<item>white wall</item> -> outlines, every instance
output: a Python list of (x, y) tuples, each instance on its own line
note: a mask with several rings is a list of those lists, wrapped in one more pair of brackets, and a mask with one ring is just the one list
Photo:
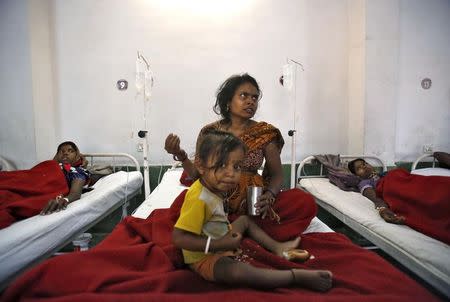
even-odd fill
[(27, 1), (21, 0), (1, 0), (0, 5), (0, 107), (0, 154), (4, 157), (10, 160), (18, 167), (29, 167), (36, 162), (36, 153), (34, 131), (34, 117), (32, 96), (31, 64), (28, 20), (29, 20)]
[[(400, 29), (402, 36), (399, 47), (399, 94), (397, 107), (396, 150), (396, 158), (402, 160), (409, 160), (413, 154), (421, 153), (424, 145), (430, 145), (436, 150), (445, 150), (450, 153), (450, 5), (450, 1), (446, 0), (422, 1), (418, 0), (408, 1), (402, 0), (400, 6)], [(432, 81), (431, 89), (426, 90), (421, 87), (421, 80), (429, 77)], [(410, 28), (416, 28), (412, 32)]]
[[(212, 9), (203, 13), (193, 11), (179, 1), (129, 1), (122, 7), (124, 1), (55, 1), (55, 47), (57, 55), (56, 67), (59, 81), (58, 93), (61, 106), (60, 116), (68, 118), (72, 122), (62, 124), (62, 138), (71, 138), (82, 143), (84, 150), (111, 151), (118, 150), (134, 153), (137, 139), (130, 139), (131, 125), (140, 122), (136, 116), (132, 120), (134, 89), (119, 93), (115, 88), (115, 81), (121, 78), (128, 79), (133, 87), (135, 51), (139, 49), (151, 60), (156, 79), (149, 113), (150, 137), (150, 163), (172, 162), (163, 149), (164, 139), (169, 132), (179, 133), (188, 152), (193, 152), (197, 134), (201, 126), (216, 119), (211, 109), (214, 103), (214, 93), (221, 82), (234, 73), (248, 72), (259, 81), (264, 94), (256, 119), (269, 121), (279, 127), (286, 137), (287, 145), (282, 155), (284, 161), (289, 161), (289, 141), (286, 133), (293, 125), (293, 106), (278, 80), (287, 57), (301, 61), (307, 70), (299, 76), (299, 81), (306, 81), (307, 92), (298, 95), (299, 156), (314, 152), (342, 152), (346, 150), (347, 52), (347, 22), (346, 1), (216, 1), (227, 6), (219, 11)], [(84, 121), (77, 127), (73, 127), (74, 118)], [(75, 108), (81, 111), (79, 115), (70, 117)], [(324, 119), (329, 127), (322, 127)]]
[[(376, 0), (367, 2), (366, 17), (366, 70), (365, 147), (366, 153), (379, 155), (389, 163), (398, 160), (413, 160), (422, 153), (424, 145), (433, 145), (434, 150), (450, 152), (450, 5), (450, 1), (444, 0), (421, 1), (417, 0)], [(433, 81), (431, 89), (425, 90), (421, 88), (421, 80), (427, 77)]]
[[(259, 81), (264, 95), (255, 119), (269, 121), (280, 128), (287, 142), (281, 160), (288, 164), (290, 157), (290, 141), (286, 131), (293, 128), (294, 106), (288, 94), (277, 82), (287, 57), (303, 62), (305, 70), (297, 75), (297, 159), (315, 153), (368, 153), (380, 155), (389, 162), (419, 155), (423, 144), (433, 144), (436, 149), (450, 150), (449, 133), (449, 2), (445, 0), (418, 1), (394, 0), (315, 0), (289, 1), (259, 0), (225, 1), (137, 0), (131, 1), (107, 0), (26, 1), (1, 1), (1, 107), (0, 152), (23, 169), (52, 156), (57, 143), (68, 139), (76, 141), (83, 151), (94, 152), (118, 151), (131, 153), (141, 160), (142, 154), (136, 152), (136, 130), (143, 128), (142, 104), (135, 100), (134, 78), (136, 51), (140, 50), (151, 62), (155, 77), (155, 84), (148, 114), (150, 134), (150, 164), (173, 162), (163, 149), (164, 138), (171, 132), (179, 134), (187, 151), (193, 153), (196, 137), (201, 126), (218, 118), (212, 111), (215, 92), (220, 83), (233, 73), (248, 72)], [(420, 88), (420, 79), (426, 76), (433, 80), (432, 89), (425, 91)], [(116, 81), (123, 78), (129, 80), (130, 88), (123, 92), (116, 89)], [(190, 3), (204, 3), (196, 8)], [(423, 113), (411, 119), (418, 112)]]

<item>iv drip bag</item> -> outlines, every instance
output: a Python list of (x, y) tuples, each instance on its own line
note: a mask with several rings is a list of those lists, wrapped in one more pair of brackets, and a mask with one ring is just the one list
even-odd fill
[(283, 77), (283, 86), (291, 92), (294, 84), (294, 68), (295, 68), (293, 64), (285, 64), (282, 69)]

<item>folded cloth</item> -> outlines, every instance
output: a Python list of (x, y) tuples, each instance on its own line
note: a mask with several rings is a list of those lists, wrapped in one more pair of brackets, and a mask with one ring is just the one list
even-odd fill
[(341, 166), (340, 155), (327, 154), (325, 155), (314, 155), (315, 159), (325, 166), (328, 172), (327, 177), (329, 178), (330, 182), (337, 186), (341, 189), (345, 191), (352, 191), (359, 192), (358, 185), (360, 181), (359, 177), (350, 172), (348, 169)]

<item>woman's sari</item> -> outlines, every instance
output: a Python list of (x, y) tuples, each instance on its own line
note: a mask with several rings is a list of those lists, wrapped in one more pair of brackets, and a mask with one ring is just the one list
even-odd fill
[[(246, 214), (247, 210), (246, 202), (247, 186), (257, 186), (266, 187), (270, 182), (270, 176), (265, 166), (263, 170), (262, 176), (256, 172), (262, 166), (264, 158), (264, 150), (267, 145), (271, 143), (275, 144), (281, 153), (284, 142), (283, 138), (279, 130), (272, 125), (265, 122), (259, 122), (248, 128), (238, 137), (244, 142), (248, 149), (242, 166), (244, 171), (241, 176), (240, 183), (237, 188), (230, 193), (227, 199), (231, 215), (230, 220), (237, 215)], [(310, 194), (298, 189), (288, 189), (280, 192), (276, 197), (275, 201), (272, 205), (267, 216), (264, 220), (259, 216), (253, 217), (256, 223), (275, 239), (281, 241), (288, 240), (298, 236), (306, 229), (317, 212), (317, 207), (313, 198)], [(222, 130), (222, 124), (219, 122), (204, 127), (199, 134), (199, 138), (211, 129)]]

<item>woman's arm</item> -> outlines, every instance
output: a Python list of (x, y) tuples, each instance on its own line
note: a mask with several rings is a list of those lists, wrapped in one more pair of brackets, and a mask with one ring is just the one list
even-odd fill
[(394, 213), (384, 201), (384, 200), (378, 197), (377, 198), (376, 192), (373, 188), (369, 187), (365, 189), (364, 188), (363, 195), (364, 196), (371, 200), (374, 204), (380, 215), (385, 221), (389, 223), (400, 224), (404, 224), (405, 219), (403, 216), (399, 216)]
[(275, 143), (269, 143), (264, 150), (264, 154), (266, 161), (266, 166), (268, 170), (269, 174), (269, 183), (265, 189), (265, 192), (261, 196), (258, 203), (256, 205), (257, 208), (259, 208), (259, 213), (262, 213), (261, 217), (265, 218), (268, 213), (269, 207), (279, 192), (281, 188), (283, 180), (283, 174), (280, 155), (279, 149)]
[[(206, 246), (208, 238), (203, 236), (197, 235), (175, 227), (172, 234), (172, 240), (175, 246), (179, 248), (188, 250), (193, 251), (205, 251)], [(217, 240), (211, 239), (208, 251), (213, 252), (221, 251), (232, 250), (239, 248), (242, 238), (242, 234), (228, 232), (225, 236)]]
[(191, 178), (195, 180), (199, 177), (199, 173), (194, 164), (188, 157), (186, 152), (180, 146), (180, 138), (176, 135), (171, 133), (167, 137), (165, 141), (165, 149), (168, 153), (173, 155), (174, 159), (180, 161), (184, 169)]
[(85, 179), (74, 179), (71, 184), (71, 187), (68, 195), (64, 197), (65, 196), (58, 196), (54, 199), (50, 200), (47, 204), (43, 209), (40, 214), (43, 215), (51, 214), (51, 213), (63, 210), (67, 207), (68, 204), (76, 200), (80, 199), (83, 187), (85, 183)]

